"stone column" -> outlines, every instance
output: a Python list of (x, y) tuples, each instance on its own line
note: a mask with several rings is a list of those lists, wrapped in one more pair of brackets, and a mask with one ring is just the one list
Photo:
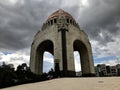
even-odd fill
[(69, 34), (69, 30), (66, 34), (66, 38), (67, 42), (66, 44), (67, 50), (67, 65), (68, 71), (67, 69), (68, 73), (68, 76), (72, 77), (76, 75), (75, 68), (74, 55), (73, 43), (71, 37), (70, 32)]
[(36, 59), (34, 60), (36, 60), (35, 64), (36, 68), (35, 66), (36, 70), (35, 69), (36, 74), (37, 74), (41, 75), (43, 72), (43, 57), (44, 51), (38, 51), (36, 55)]
[(36, 68), (35, 63), (35, 59), (36, 53), (35, 48), (33, 43), (31, 47), (30, 60), (30, 70), (33, 72), (37, 71), (34, 69), (36, 69), (35, 66)]

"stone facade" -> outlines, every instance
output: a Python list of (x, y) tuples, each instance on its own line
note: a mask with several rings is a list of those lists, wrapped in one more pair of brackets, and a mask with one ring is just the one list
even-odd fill
[(73, 52), (76, 51), (77, 51), (80, 53), (81, 61), (82, 75), (85, 76), (91, 76), (95, 74), (93, 59), (91, 47), (88, 37), (84, 31), (79, 28), (79, 26), (76, 22), (71, 15), (64, 11), (60, 9), (48, 17), (48, 19), (43, 25), (41, 29), (35, 36), (33, 42), (31, 46), (30, 67), (31, 71), (37, 74), (42, 74), (43, 72), (43, 55), (45, 51), (47, 51), (54, 55), (54, 67), (56, 64), (59, 65), (60, 70), (63, 77), (66, 76), (75, 76), (75, 71), (74, 56)]

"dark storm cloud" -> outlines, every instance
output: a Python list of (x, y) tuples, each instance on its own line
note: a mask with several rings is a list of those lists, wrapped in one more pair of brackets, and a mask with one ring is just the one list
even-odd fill
[(18, 0), (18, 2), (16, 4), (12, 5), (10, 5), (10, 3), (6, 5), (5, 3), (7, 2), (3, 1), (0, 1), (0, 48), (3, 48), (13, 50), (17, 50), (25, 48), (29, 46), (30, 46), (31, 43), (33, 39), (33, 37), (38, 30), (40, 30), (40, 28), (43, 22), (47, 19), (49, 12), (52, 12), (52, 8), (53, 9), (55, 8), (55, 4), (54, 6), (51, 4), (43, 1), (25, 0), (24, 1), (24, 3), (20, 3), (20, 1)]
[[(15, 4), (14, 5), (8, 4), (7, 0), (4, 0), (0, 1), (0, 48), (2, 48), (8, 50), (18, 50), (30, 47), (32, 41), (35, 34), (41, 27), (43, 22), (45, 22), (48, 16), (53, 12), (60, 8), (64, 9), (64, 10), (69, 12), (76, 20), (80, 24), (81, 28), (85, 30), (92, 41), (93, 39), (99, 41), (99, 43), (104, 44), (108, 43), (109, 42), (114, 42), (114, 39), (111, 37), (114, 37), (114, 35), (117, 35), (120, 29), (116, 25), (119, 21), (120, 23), (120, 0), (88, 0), (89, 6), (87, 7), (82, 7), (79, 3), (73, 6), (69, 7), (69, 0), (68, 2), (68, 6), (64, 6), (63, 3), (65, 1), (59, 0), (55, 0), (57, 1), (52, 0), (49, 2), (46, 0), (23, 0), (24, 2), (25, 3), (21, 3), (21, 0), (17, 0), (19, 1)], [(103, 35), (104, 37), (100, 36)], [(79, 13), (80, 11), (80, 15)]]
[[(108, 43), (108, 42), (112, 42), (115, 40), (112, 37), (116, 36), (118, 33), (120, 29), (116, 26), (120, 21), (120, 0), (88, 0), (89, 6), (85, 9), (82, 11), (81, 16), (79, 20), (80, 20), (81, 27), (84, 28), (92, 40), (93, 39), (99, 41), (99, 43), (104, 44), (104, 45)], [(100, 35), (101, 32), (104, 36), (104, 37), (103, 39)]]
[[(48, 2), (45, 0), (40, 1), (38, 0), (22, 0), (25, 2), (23, 3), (22, 3), (18, 0), (18, 2), (16, 4), (12, 5), (10, 3), (8, 4), (4, 4), (9, 2), (5, 1), (7, 0), (3, 1), (0, 1), (0, 48), (6, 49), (9, 50), (17, 50), (30, 47), (32, 41), (35, 34), (41, 27), (43, 22), (45, 22), (45, 21), (50, 14), (61, 7), (60, 5), (61, 1), (54, 1)], [(76, 8), (76, 5), (74, 8), (73, 6), (71, 10), (67, 8), (66, 9), (70, 11)]]

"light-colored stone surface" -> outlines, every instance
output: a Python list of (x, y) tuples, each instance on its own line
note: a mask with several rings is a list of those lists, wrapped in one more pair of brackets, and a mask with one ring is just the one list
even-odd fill
[[(59, 11), (55, 14), (60, 15), (53, 18), (52, 18), (48, 20), (43, 24), (47, 24), (55, 19), (56, 19), (56, 23), (54, 23), (50, 24), (43, 29), (43, 28), (35, 35), (31, 48), (30, 63), (30, 67), (31, 71), (37, 74), (42, 74), (43, 72), (43, 55), (45, 51), (47, 51), (54, 55), (54, 64), (57, 63), (58, 63), (60, 70), (61, 71), (65, 71), (74, 72), (75, 75), (74, 53), (73, 55), (74, 50), (75, 51), (78, 51), (80, 55), (81, 60), (81, 64), (82, 74), (95, 74), (93, 59), (91, 47), (91, 45), (88, 38), (87, 34), (82, 30), (79, 28), (75, 20), (72, 18), (65, 17), (67, 13), (67, 12), (65, 13), (65, 11), (61, 10), (57, 10)], [(66, 30), (65, 37), (66, 38), (62, 38), (61, 31), (62, 30)], [(72, 20), (72, 22), (67, 23), (67, 19)], [(67, 73), (68, 75), (65, 76), (75, 76)], [(63, 41), (62, 39), (66, 40), (66, 44), (65, 41), (63, 44), (62, 40)], [(52, 46), (54, 48), (48, 48)], [(63, 52), (65, 52), (64, 55), (63, 54)], [(53, 45), (49, 44), (52, 43)], [(64, 45), (65, 47), (65, 48), (63, 47)], [(62, 57), (63, 55), (65, 57)], [(65, 14), (63, 14), (64, 12)], [(54, 16), (53, 14), (52, 16)], [(74, 21), (74, 25), (73, 23)], [(44, 28), (44, 25), (43, 26)], [(66, 62), (63, 62), (64, 61)]]
[(0, 90), (120, 90), (120, 77), (106, 77), (102, 78), (63, 78), (50, 80), (42, 82), (27, 84), (13, 87), (2, 89)]

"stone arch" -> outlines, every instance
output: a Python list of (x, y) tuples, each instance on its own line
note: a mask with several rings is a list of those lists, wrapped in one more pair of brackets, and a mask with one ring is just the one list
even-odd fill
[[(54, 55), (52, 53), (45, 51), (43, 55), (43, 73), (48, 73), (52, 68), (54, 71)], [(46, 60), (47, 60), (47, 61), (46, 62)]]
[(78, 51), (80, 56), (81, 64), (82, 76), (85, 76), (91, 73), (90, 69), (91, 67), (90, 68), (91, 65), (89, 55), (89, 50), (87, 49), (90, 49), (86, 47), (89, 47), (80, 40), (75, 40), (73, 44), (73, 47), (74, 51)]
[[(46, 22), (45, 21), (46, 25), (45, 26), (43, 25), (42, 29), (36, 34), (34, 38), (33, 43), (31, 46), (30, 66), (31, 71), (37, 74), (42, 74), (43, 66), (43, 54), (46, 50), (54, 55), (54, 67), (58, 67), (60, 68), (55, 70), (57, 71), (57, 70), (61, 72), (61, 76), (65, 77), (68, 76), (75, 76), (74, 58), (73, 51), (76, 50), (80, 53), (82, 62), (81, 65), (82, 65), (82, 69), (83, 75), (90, 76), (95, 73), (93, 60), (91, 46), (88, 37), (84, 31), (82, 30), (80, 30), (79, 26), (74, 19), (70, 14), (60, 9), (60, 10), (57, 11), (49, 16)], [(53, 24), (51, 27), (51, 20), (53, 20), (52, 23)], [(54, 20), (55, 19), (57, 20)], [(50, 40), (47, 40), (48, 39)]]
[(42, 74), (43, 72), (43, 55), (45, 51), (50, 52), (54, 57), (54, 52), (53, 48), (54, 50), (54, 45), (52, 41), (50, 40), (44, 40), (44, 41), (40, 43), (36, 50), (36, 55), (35, 59), (36, 57), (35, 62), (35, 66), (36, 64), (35, 69), (37, 71), (34, 71), (38, 74)]

